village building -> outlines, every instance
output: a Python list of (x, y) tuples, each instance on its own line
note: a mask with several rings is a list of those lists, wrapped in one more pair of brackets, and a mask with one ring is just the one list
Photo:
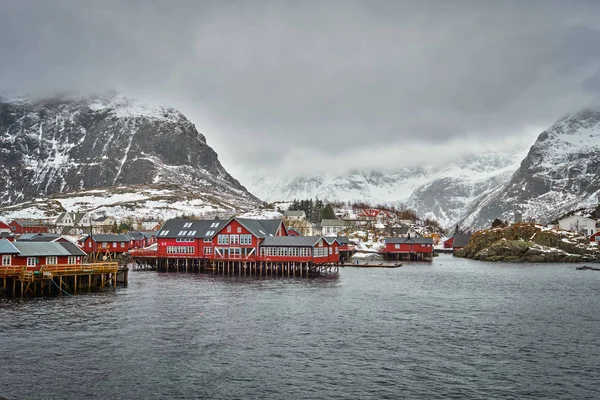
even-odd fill
[(325, 263), (335, 263), (339, 262), (339, 243), (334, 239), (330, 241), (321, 236), (271, 236), (265, 238), (260, 244), (260, 260), (270, 262), (290, 262)]
[(596, 219), (574, 215), (572, 215), (559, 220), (558, 219), (558, 224), (559, 228), (579, 233), (582, 233), (588, 236), (594, 235), (597, 231), (596, 226)]
[(133, 240), (126, 235), (120, 234), (94, 234), (90, 235), (86, 235), (79, 239), (78, 242), (82, 249), (89, 255), (91, 255), (93, 260), (104, 260), (114, 258), (121, 254), (127, 253), (133, 247)]
[(296, 236), (311, 236), (315, 235), (315, 226), (308, 220), (307, 220), (305, 212), (302, 210), (297, 211), (293, 210), (291, 211), (285, 211), (283, 220), (288, 231), (291, 229), (298, 234)]
[(397, 216), (393, 213), (388, 211), (376, 209), (362, 209), (357, 215), (358, 218), (367, 220), (383, 224), (389, 224), (394, 222)]
[(0, 233), (11, 233), (11, 227), (7, 224), (3, 223), (5, 222), (0, 221)]
[(590, 236), (590, 241), (593, 242), (600, 243), (600, 231), (597, 231), (597, 232)]
[(100, 216), (92, 220), (91, 224), (93, 228), (93, 233), (102, 233), (106, 234), (114, 232), (117, 223), (114, 217), (108, 216)]
[(11, 266), (17, 266), (24, 267), (35, 270), (45, 265), (67, 265), (80, 264), (86, 255), (77, 245), (69, 242), (10, 242), (5, 239), (0, 239), (0, 254), (2, 258), (2, 266), (6, 267)]
[(427, 261), (431, 261), (433, 257), (433, 241), (431, 238), (417, 237), (407, 237), (385, 237), (385, 247), (382, 252), (387, 259), (396, 260)]
[(18, 235), (25, 233), (36, 233), (49, 232), (51, 225), (41, 220), (20, 219), (16, 219), (9, 223), (12, 232)]
[(131, 248), (144, 248), (156, 243), (156, 233), (158, 232), (152, 231), (147, 232), (141, 231), (131, 231), (126, 234), (133, 242)]
[(323, 219), (320, 224), (321, 230), (321, 235), (326, 236), (336, 236), (343, 232), (348, 226), (346, 221), (338, 219)]
[(141, 222), (141, 231), (157, 231), (161, 229), (161, 226), (160, 221), (156, 220), (147, 220)]
[(17, 236), (17, 235), (13, 233), (1, 232), (0, 233), (0, 239), (6, 239), (11, 242), (16, 240)]
[(91, 218), (88, 212), (62, 212), (56, 220), (55, 224), (61, 234), (66, 235), (73, 234), (78, 235), (89, 229), (91, 225)]

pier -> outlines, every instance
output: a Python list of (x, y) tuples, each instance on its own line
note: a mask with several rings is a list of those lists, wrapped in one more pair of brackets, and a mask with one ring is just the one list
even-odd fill
[(121, 266), (115, 262), (108, 263), (72, 264), (44, 265), (34, 270), (21, 266), (0, 266), (0, 279), (2, 291), (7, 295), (13, 297), (30, 297), (46, 295), (72, 295), (82, 292), (96, 290), (108, 287), (115, 287), (120, 284), (126, 286), (128, 281), (128, 268)]
[(216, 259), (184, 257), (159, 257), (155, 255), (132, 252), (133, 270), (151, 270), (163, 273), (169, 272), (192, 273), (207, 273), (218, 275), (255, 276), (260, 277), (264, 276), (307, 277), (314, 275), (333, 273), (339, 273), (339, 263), (288, 262), (282, 261), (262, 261), (234, 259), (214, 260)]

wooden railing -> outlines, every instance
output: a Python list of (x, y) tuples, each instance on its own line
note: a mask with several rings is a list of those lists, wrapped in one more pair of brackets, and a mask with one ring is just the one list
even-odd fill
[(107, 262), (105, 263), (74, 264), (43, 265), (40, 269), (41, 272), (49, 272), (55, 275), (82, 274), (107, 273), (116, 273), (118, 269), (118, 262)]
[(22, 272), (27, 268), (23, 266), (0, 266), (0, 277), (10, 277), (21, 276)]

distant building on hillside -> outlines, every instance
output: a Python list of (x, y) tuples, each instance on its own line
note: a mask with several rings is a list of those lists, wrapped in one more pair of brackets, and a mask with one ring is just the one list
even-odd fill
[(81, 234), (90, 228), (91, 223), (91, 219), (89, 213), (85, 212), (62, 212), (56, 220), (55, 223), (61, 234), (65, 235), (74, 234), (76, 235)]
[(315, 226), (311, 222), (306, 219), (305, 211), (302, 210), (294, 211), (285, 211), (283, 219), (286, 227), (288, 230), (291, 229), (296, 232), (297, 232), (299, 236), (311, 236), (315, 235)]
[(158, 220), (152, 219), (154, 220), (150, 220), (142, 221), (141, 226), (141, 230), (144, 231), (156, 231), (160, 230), (161, 226), (160, 222)]
[(597, 231), (596, 226), (596, 220), (591, 218), (574, 215), (559, 220), (558, 223), (559, 228), (579, 233), (582, 233), (588, 236), (594, 235)]
[(323, 219), (321, 222), (321, 234), (324, 236), (336, 236), (343, 231), (347, 226), (346, 221), (337, 219)]

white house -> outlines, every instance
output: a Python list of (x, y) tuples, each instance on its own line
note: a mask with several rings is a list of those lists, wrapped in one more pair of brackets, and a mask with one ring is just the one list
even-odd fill
[(54, 223), (60, 229), (62, 234), (79, 234), (89, 228), (91, 223), (91, 219), (89, 213), (83, 212), (62, 212)]
[(562, 219), (558, 221), (559, 228), (585, 234), (586, 235), (590, 236), (597, 232), (596, 225), (596, 220), (591, 218), (574, 215)]
[(320, 233), (324, 236), (336, 236), (345, 229), (347, 225), (346, 221), (338, 219), (323, 219), (321, 222), (321, 226), (322, 232)]

